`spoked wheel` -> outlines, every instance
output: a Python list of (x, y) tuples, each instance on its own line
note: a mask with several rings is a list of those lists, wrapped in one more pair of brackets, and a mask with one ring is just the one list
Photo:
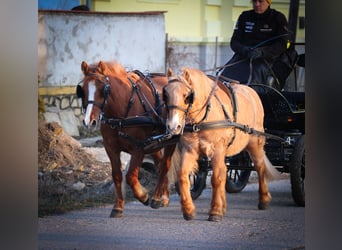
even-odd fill
[(244, 189), (248, 182), (251, 172), (253, 168), (252, 162), (247, 151), (243, 151), (240, 153), (232, 157), (226, 158), (226, 164), (228, 164), (227, 177), (225, 188), (228, 193), (236, 193), (240, 192)]
[(305, 184), (305, 156), (304, 139), (304, 135), (298, 139), (298, 140), (294, 149), (293, 155), (292, 156), (290, 168), (290, 172), (291, 186), (292, 196), (295, 202), (298, 206), (305, 206), (305, 192), (304, 188)]
[[(206, 185), (207, 171), (200, 170), (197, 172), (189, 176), (190, 182), (190, 191), (192, 199), (195, 200), (199, 197), (204, 189), (205, 189)], [(180, 195), (179, 183), (177, 182), (176, 181), (175, 186), (176, 192)]]
[(227, 192), (230, 193), (236, 193), (240, 192), (244, 189), (248, 182), (251, 172), (251, 170), (239, 170), (231, 169), (227, 171), (227, 178), (225, 187)]

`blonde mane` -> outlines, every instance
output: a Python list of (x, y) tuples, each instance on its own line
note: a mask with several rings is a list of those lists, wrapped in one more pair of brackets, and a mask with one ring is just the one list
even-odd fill
[(114, 75), (120, 77), (126, 77), (127, 73), (124, 67), (119, 63), (115, 61), (109, 61), (105, 62), (101, 61), (99, 63), (99, 67), (104, 71), (101, 73), (108, 75)]
[[(183, 73), (182, 76), (178, 76), (183, 83), (185, 81), (189, 87), (190, 86), (195, 92), (195, 96), (194, 109), (198, 104), (202, 107), (204, 103), (206, 103), (207, 102), (209, 97), (215, 89), (216, 87), (216, 83), (208, 77), (201, 71), (197, 69), (193, 68), (182, 68)], [(201, 107), (196, 107), (199, 108)]]

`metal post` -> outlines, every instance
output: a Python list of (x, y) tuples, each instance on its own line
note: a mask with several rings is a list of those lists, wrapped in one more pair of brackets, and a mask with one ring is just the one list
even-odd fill
[(86, 0), (86, 4), (88, 7), (91, 12), (92, 7), (91, 9), (91, 0)]
[(164, 61), (165, 67), (165, 73), (167, 73), (168, 64), (167, 66), (167, 64), (169, 55), (168, 51), (169, 53), (168, 45), (169, 47), (168, 38), (168, 33), (166, 33), (165, 38), (165, 63)]
[(290, 34), (289, 39), (290, 37), (290, 41), (294, 43), (296, 40), (297, 22), (298, 18), (299, 6), (299, 1), (301, 0), (292, 0), (290, 1), (289, 14), (289, 19), (288, 21)]
[[(217, 64), (217, 58), (218, 44), (218, 38), (216, 35), (215, 40), (215, 57), (214, 61), (215, 59), (214, 66), (214, 68), (216, 72)], [(215, 75), (215, 72), (214, 73)]]

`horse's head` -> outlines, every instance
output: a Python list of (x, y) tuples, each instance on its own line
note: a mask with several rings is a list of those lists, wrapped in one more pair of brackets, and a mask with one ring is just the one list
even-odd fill
[(166, 119), (167, 132), (172, 134), (177, 135), (182, 133), (185, 125), (185, 121), (194, 101), (194, 92), (190, 76), (189, 72), (185, 69), (183, 76), (175, 76), (171, 70), (168, 70), (168, 83), (163, 89), (163, 100), (165, 104), (167, 111), (167, 121)]
[(185, 124), (188, 123), (192, 124), (198, 122), (203, 119), (203, 117), (206, 112), (205, 108), (208, 104), (210, 97), (215, 89), (215, 83), (200, 70), (191, 68), (182, 68), (182, 75), (175, 76), (171, 70), (168, 71), (168, 83), (163, 90), (163, 99), (166, 106), (168, 115), (167, 116), (166, 126), (169, 133), (176, 135), (182, 134)]
[(81, 65), (81, 69), (84, 75), (83, 84), (81, 85), (77, 85), (76, 94), (78, 98), (82, 98), (82, 105), (84, 110), (85, 110), (83, 122), (84, 127), (90, 130), (96, 129), (100, 115), (103, 111), (106, 103), (111, 91), (110, 87), (109, 78), (107, 75), (108, 71), (108, 67), (107, 64), (101, 61), (97, 64), (88, 65), (84, 60)]

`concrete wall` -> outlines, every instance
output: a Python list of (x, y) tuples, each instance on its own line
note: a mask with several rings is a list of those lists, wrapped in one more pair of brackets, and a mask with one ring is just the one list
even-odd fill
[(162, 12), (136, 13), (114, 13), (92, 12), (50, 11), (39, 11), (38, 20), (38, 70), (41, 86), (62, 86), (75, 85), (82, 77), (80, 66), (83, 60), (89, 63), (97, 62), (100, 60), (116, 60), (126, 67), (143, 71), (160, 72), (165, 72), (165, 28), (164, 15)]
[(163, 12), (125, 13), (83, 12), (60, 11), (39, 11), (38, 16), (38, 71), (40, 87), (38, 92), (45, 104), (46, 108), (45, 119), (49, 122), (58, 122), (70, 136), (79, 136), (78, 128), (83, 117), (81, 110), (81, 100), (75, 97), (75, 86), (83, 77), (80, 64), (83, 60), (89, 63), (96, 63), (100, 60), (109, 61), (116, 60), (129, 70), (138, 69), (142, 71), (159, 72), (165, 72), (165, 24)]

